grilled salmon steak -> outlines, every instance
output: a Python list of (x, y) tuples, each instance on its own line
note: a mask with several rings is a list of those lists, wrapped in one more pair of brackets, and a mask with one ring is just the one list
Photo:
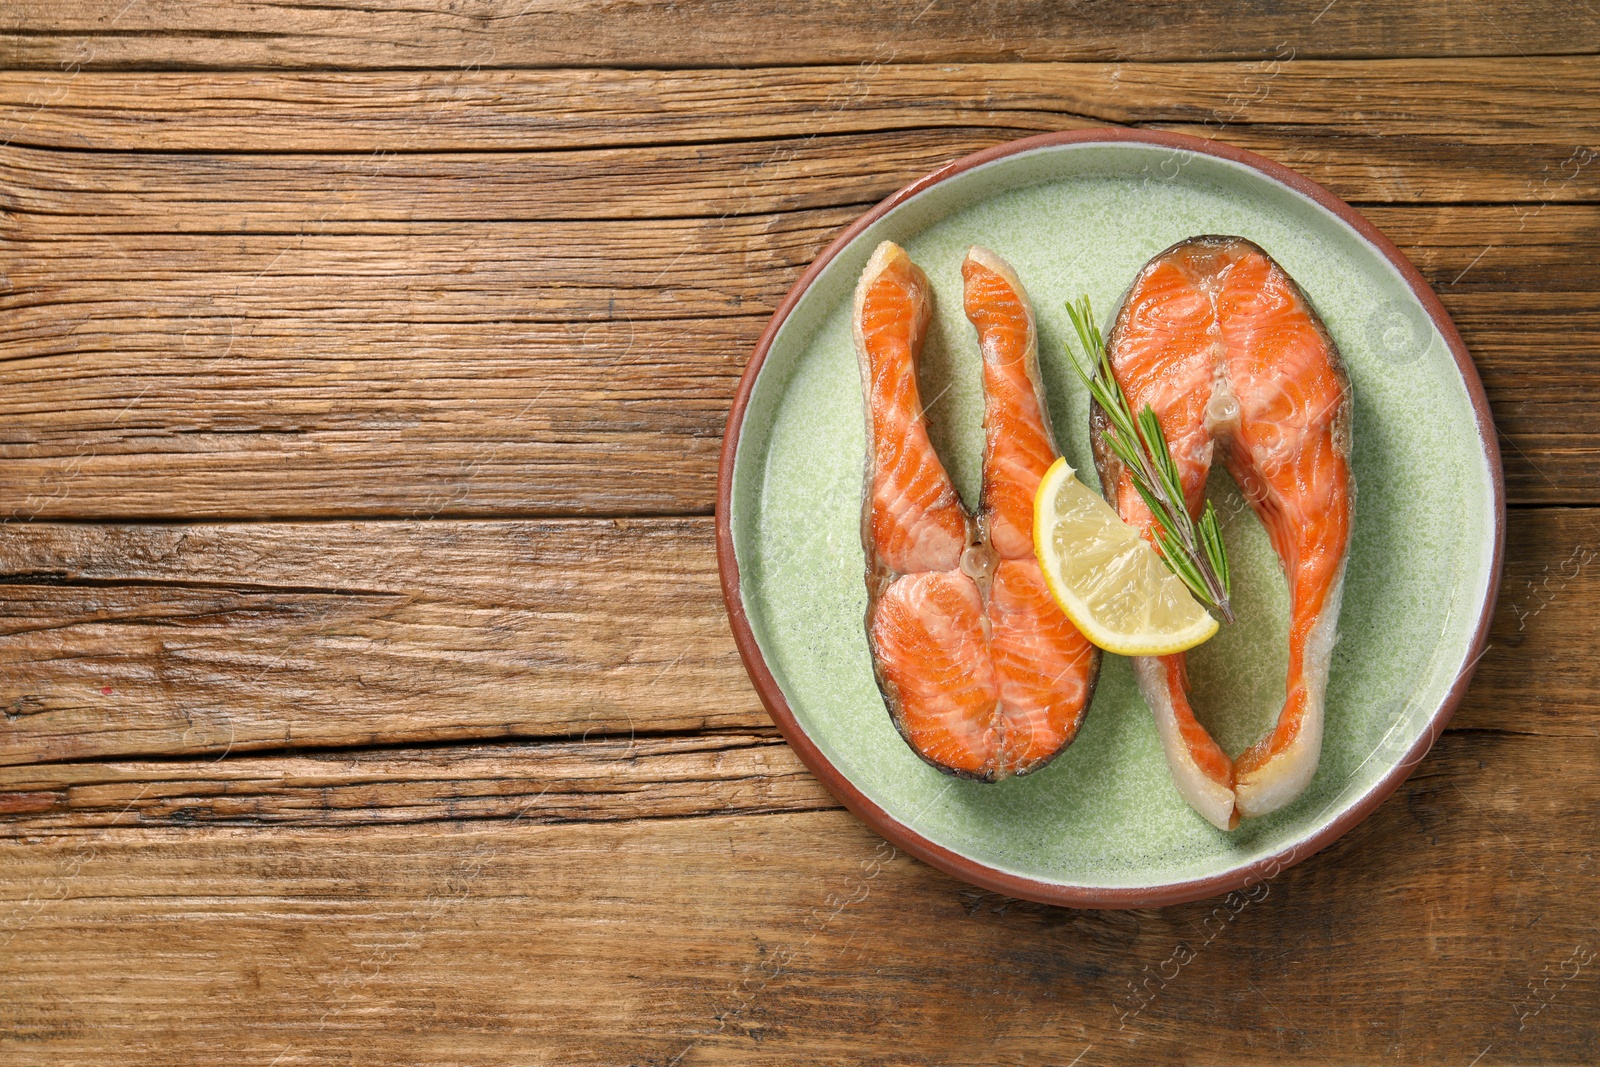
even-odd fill
[(1041, 389), (1034, 318), (1023, 289), (1011, 268), (992, 252), (974, 247), (963, 262), (966, 314), (979, 334), (985, 390), (983, 488), (978, 515), (968, 513), (930, 440), (917, 382), (917, 366), (933, 308), (928, 280), (901, 247), (886, 241), (875, 250), (859, 281), (854, 304), (854, 333), (863, 383), (868, 447), (862, 525), (868, 595), (866, 625), (876, 676), (895, 727), (923, 760), (958, 776), (992, 782), (1038, 769), (1063, 750), (1076, 737), (1092, 695), (1100, 655), (1056, 606), (1034, 555), (1032, 536), (1034, 494), (1057, 454)]
[[(1297, 797), (1312, 780), (1320, 754), (1326, 690), (1351, 536), (1354, 484), (1351, 463), (1352, 392), (1337, 349), (1314, 309), (1288, 274), (1259, 246), (1239, 237), (1203, 236), (1184, 241), (1157, 255), (1143, 268), (1123, 300), (1107, 344), (1111, 366), (1135, 413), (1149, 404), (1161, 422), (1192, 515), (1199, 515), (1214, 451), (1219, 454), (1269, 535), (1288, 581), (1291, 609), (1286, 697), (1275, 727), (1235, 759), (1222, 750), (1195, 716), (1189, 700), (1184, 655), (1134, 658), (1135, 677), (1154, 716), (1175, 785), (1192, 807), (1220, 829), (1279, 809)], [(1103, 436), (1108, 421), (1098, 408), (1091, 417), (1095, 456), (1105, 493), (1123, 519), (1149, 535), (1152, 516)]]

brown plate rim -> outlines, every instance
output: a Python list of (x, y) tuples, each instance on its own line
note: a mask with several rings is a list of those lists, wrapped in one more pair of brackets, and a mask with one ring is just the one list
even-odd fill
[[(1055, 905), (1083, 908), (1141, 908), (1187, 903), (1241, 889), (1271, 877), (1333, 843), (1392, 794), (1427, 753), (1462, 700), (1484, 649), (1499, 590), (1506, 526), (1504, 477), (1497, 436), (1481, 380), (1453, 323), (1431, 287), (1400, 250), (1360, 213), (1317, 183), (1272, 160), (1225, 143), (1176, 133), (1099, 128), (1039, 135), (1015, 140), (960, 158), (902, 188), (849, 225), (801, 275), (769, 320), (743, 373), (731, 409), (720, 454), (715, 511), (716, 547), (722, 590), (735, 643), (763, 705), (803, 763), (844, 806), (898, 848), (961, 880), (1004, 895)], [(1471, 400), (1482, 445), (1492, 473), (1495, 531), (1490, 580), (1468, 659), (1418, 741), (1370, 789), (1324, 827), (1305, 840), (1246, 865), (1220, 874), (1156, 886), (1107, 888), (1049, 882), (1001, 871), (926, 839), (873, 802), (827, 759), (796, 720), (764, 659), (744, 609), (729, 514), (733, 488), (734, 462), (752, 389), (778, 331), (825, 266), (867, 228), (893, 208), (933, 186), (983, 164), (1043, 147), (1093, 143), (1132, 143), (1209, 156), (1244, 165), (1308, 197), (1339, 217), (1389, 260), (1414, 293), (1452, 353)]]

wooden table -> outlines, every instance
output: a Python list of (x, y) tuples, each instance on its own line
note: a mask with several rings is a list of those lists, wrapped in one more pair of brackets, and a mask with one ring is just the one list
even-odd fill
[[(0, 16), (0, 507), (0, 1051), (5, 1064), (634, 1064), (1581, 1063), (1600, 1047), (1600, 667), (1600, 264), (1600, 17), (1593, 4), (1321, 0), (1250, 5), (849, 3), (586, 4), (475, 0), (9, 0)], [(797, 763), (757, 703), (732, 645), (717, 589), (711, 518), (716, 453), (733, 387), (764, 320), (806, 263), (864, 207), (952, 157), (1028, 133), (1109, 124), (1198, 132), (1269, 155), (1328, 185), (1394, 238), (1439, 291), (1480, 366), (1501, 432), (1512, 511), (1494, 643), (1454, 724), (1400, 792), (1340, 843), (1248, 894), (1160, 911), (1078, 913), (986, 895), (896, 853), (838, 806)]]

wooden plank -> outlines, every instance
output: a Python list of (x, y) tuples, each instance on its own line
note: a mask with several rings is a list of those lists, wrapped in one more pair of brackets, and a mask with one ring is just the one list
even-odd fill
[[(0, 332), (8, 393), (6, 432), (0, 436), (0, 496), (10, 517), (134, 519), (175, 514), (194, 518), (709, 513), (726, 406), (765, 319), (801, 270), (861, 208), (853, 206), (720, 218), (563, 222), (411, 220), (348, 221), (354, 232), (241, 230), (252, 202), (241, 199), (200, 220), (218, 232), (174, 233), (130, 196), (121, 201), (131, 232), (57, 232), (56, 213), (12, 214)], [(1484, 376), (1506, 444), (1511, 499), (1524, 502), (1596, 503), (1600, 385), (1590, 372), (1600, 336), (1593, 300), (1600, 278), (1590, 250), (1600, 238), (1600, 208), (1587, 205), (1509, 205), (1497, 207), (1373, 209), (1373, 219), (1409, 251), (1441, 292)], [(65, 197), (56, 205), (102, 219), (88, 193)]]
[[(172, 342), (157, 354), (113, 335), (109, 358), (99, 329), (80, 327), (69, 358), (51, 361), (62, 376), (99, 366), (81, 378), (46, 384), (50, 369), (16, 373), (19, 415), (8, 425), (0, 478), (7, 517), (237, 517), (379, 515), (407, 518), (480, 515), (705, 513), (711, 509), (717, 456), (727, 403), (762, 321), (748, 317), (708, 322), (516, 324), (485, 344), (483, 327), (415, 329), (401, 323), (319, 330), (314, 322), (266, 323), (203, 314), (191, 322), (173, 320), (144, 343)], [(65, 401), (68, 418), (51, 417), (48, 406)]]
[(709, 520), (491, 522), (420, 522), (148, 527), (13, 525), (6, 530), (0, 651), (0, 764), (122, 754), (164, 754), (451, 739), (659, 732), (768, 724), (733, 648), (717, 584)]
[(1491, 404), (1500, 436), (1510, 500), (1525, 503), (1587, 502), (1587, 491), (1568, 498), (1562, 484), (1580, 484), (1600, 455), (1588, 413), (1597, 399), (1592, 377), (1553, 354), (1563, 329), (1570, 331), (1571, 351), (1591, 361), (1600, 350), (1600, 311), (1587, 297), (1588, 309), (1554, 312), (1550, 304), (1537, 296), (1506, 295), (1493, 298), (1466, 295), (1445, 298), (1447, 307), (1475, 355), (1479, 372), (1492, 396)]
[[(968, 129), (1025, 133), (1092, 125), (1184, 124), (1230, 138), (1258, 127), (1305, 144), (1363, 137), (1376, 164), (1408, 150), (1463, 156), (1464, 144), (1491, 151), (1564, 147), (1553, 166), (1575, 146), (1595, 147), (1600, 76), (1589, 56), (1547, 57), (1534, 62), (1514, 54), (1507, 58), (1345, 62), (1278, 58), (1256, 63), (1063, 63), (828, 66), (687, 70), (449, 70), (406, 72), (80, 72), (69, 76), (0, 71), (0, 142), (32, 146), (140, 151), (389, 153), (572, 150)], [(1363, 160), (1353, 145), (1339, 145), (1349, 163)]]
[[(205, 211), (207, 185), (231, 177), (231, 202), (250, 187), (315, 205), (322, 222), (341, 220), (346, 200), (385, 205), (380, 216), (427, 205), (441, 192), (437, 161), (413, 162), (414, 153), (472, 152), (447, 162), (453, 217), (481, 218), (505, 196), (535, 217), (605, 217), (659, 214), (767, 211), (754, 201), (795, 184), (862, 182), (848, 202), (872, 200), (950, 158), (1024, 134), (1118, 123), (1177, 130), (1228, 140), (1287, 162), (1353, 200), (1574, 202), (1599, 197), (1600, 77), (1587, 59), (1550, 59), (1536, 70), (1520, 59), (1381, 63), (901, 66), (740, 71), (529, 71), (311, 75), (80, 75), (45, 94), (35, 74), (0, 75), (0, 144), (138, 152), (122, 173), (76, 172), (80, 157), (54, 162), (25, 152), (1, 173), (25, 189), (136, 190)], [(145, 157), (153, 149), (234, 153), (334, 152), (350, 158), (277, 161)], [(501, 158), (485, 151), (570, 151), (571, 156)], [(298, 162), (326, 171), (308, 180)], [(625, 146), (632, 154), (595, 152)]]
[[(997, 144), (1009, 131), (991, 128), (927, 129), (763, 141), (571, 151), (352, 155), (113, 151), (56, 152), (0, 145), (0, 199), (7, 237), (18, 242), (97, 236), (176, 234), (328, 236), (346, 234), (450, 234), (471, 222), (718, 219), (720, 229), (738, 224), (728, 218), (870, 204), (960, 154)], [(1448, 202), (1463, 193), (1516, 206), (1431, 212), (1366, 203), (1363, 209), (1429, 272), (1444, 247), (1493, 247), (1533, 258), (1520, 276), (1523, 286), (1553, 287), (1546, 245), (1559, 247), (1565, 268), (1582, 265), (1575, 251), (1593, 234), (1593, 214), (1564, 202), (1600, 197), (1600, 167), (1586, 166), (1580, 145), (1577, 157), (1550, 162), (1524, 156), (1491, 186), (1477, 186), (1475, 172), (1442, 169), (1436, 160), (1412, 172), (1380, 156), (1378, 183), (1396, 181), (1429, 202)], [(1333, 180), (1335, 190), (1355, 201), (1384, 200), (1384, 185), (1364, 186)], [(1483, 284), (1486, 269), (1507, 277), (1503, 255), (1473, 266), (1472, 285)], [(1451, 281), (1468, 263), (1439, 259), (1434, 274)], [(1592, 284), (1592, 276), (1568, 271), (1561, 276), (1568, 287)], [(121, 242), (103, 245), (102, 254), (121, 255)], [(1353, 152), (1343, 165), (1355, 172), (1360, 161)], [(820, 216), (815, 225), (832, 226), (836, 220)]]
[[(133, 236), (19, 241), (13, 246), (5, 346), (21, 396), (12, 444), (16, 458), (65, 455), (16, 468), (14, 515), (49, 515), (127, 492), (107, 513), (154, 515), (210, 497), (203, 513), (330, 514), (379, 511), (416, 515), (489, 509), (656, 511), (706, 510), (726, 404), (766, 306), (742, 307), (754, 279), (790, 276), (853, 211), (818, 217), (663, 221), (642, 233), (634, 223), (498, 228), (444, 224), (431, 233), (350, 239), (324, 234), (254, 238)], [(62, 388), (78, 396), (66, 403), (103, 425), (100, 434), (49, 430)], [(161, 477), (135, 485), (157, 439)], [(245, 484), (267, 494), (238, 512)], [(293, 468), (295, 485), (269, 488), (268, 483)], [(381, 505), (362, 485), (389, 484)], [(711, 256), (699, 255), (713, 231), (722, 237)], [(707, 286), (719, 274), (730, 288), (719, 296)]]
[[(1587, 263), (1582, 249), (1591, 241), (1600, 239), (1600, 211), (1590, 205), (1523, 204), (1500, 207), (1451, 207), (1438, 210), (1386, 205), (1363, 205), (1360, 212), (1397, 244), (1445, 302), (1494, 293), (1587, 293), (1600, 284), (1600, 272)], [(1471, 306), (1463, 302), (1453, 306), (1452, 315), (1467, 317)], [(1493, 353), (1499, 343), (1493, 342), (1477, 346)]]
[(1592, 606), (1600, 603), (1600, 513), (1592, 509), (1513, 510), (1509, 517), (1505, 568), (1488, 652), (1481, 661), (1469, 697), (1454, 719), (1454, 727), (1549, 733), (1578, 740), (1580, 746), (1600, 738), (1596, 725), (1600, 696), (1592, 658), (1577, 651), (1600, 642), (1600, 621)]
[[(7, 232), (20, 237), (102, 237), (119, 242), (123, 234), (189, 233), (318, 236), (407, 232), (476, 222), (699, 219), (869, 205), (954, 159), (1032, 131), (963, 127), (727, 143), (571, 151), (382, 155), (101, 152), (0, 147), (0, 202)], [(1600, 165), (1583, 165), (1586, 149), (1529, 142), (1493, 148), (1462, 143), (1446, 152), (1427, 149), (1409, 137), (1348, 137), (1302, 128), (1278, 134), (1254, 128), (1223, 131), (1226, 139), (1292, 164), (1350, 201), (1416, 204), (1470, 201), (1518, 204), (1519, 222), (1572, 203), (1600, 200)]]
[(598, 322), (624, 313), (635, 320), (769, 314), (795, 273), (816, 254), (818, 243), (842, 229), (859, 211), (830, 210), (822, 214), (651, 220), (646, 226), (632, 220), (574, 223), (459, 223), (389, 234), (135, 233), (117, 236), (49, 234), (36, 222), (8, 244), (7, 275), (11, 286), (0, 307), (21, 312), (0, 340), (36, 329), (46, 318), (71, 319), (83, 304), (93, 304), (94, 320), (126, 316), (132, 310), (195, 306), (236, 312), (241, 318), (304, 317), (321, 312), (342, 323), (475, 323), (496, 327), (519, 322)]
[(808, 773), (772, 728), (761, 732), (724, 732), (685, 737), (640, 736), (552, 743), (523, 743), (180, 761), (51, 764), (0, 768), (0, 835), (18, 836), (135, 822), (147, 826), (286, 824), (329, 827), (511, 818), (532, 822), (582, 822), (828, 809), (840, 806)]
[(953, 158), (1005, 140), (1005, 131), (960, 129), (698, 145), (473, 154), (341, 155), (317, 154), (198, 154), (0, 149), (0, 201), (15, 232), (54, 236), (192, 232), (317, 235), (413, 232), (421, 225), (449, 232), (471, 222), (714, 219), (853, 205), (860, 210)]
[(336, 830), (283, 826), (155, 828), (133, 824), (0, 840), (1, 1018), (9, 1062), (215, 1063), (223, 1049), (233, 1062), (625, 1063), (960, 1062), (1015, 1063), (1356, 1063), (1583, 1062), (1599, 1036), (1600, 988), (1593, 975), (1598, 881), (1588, 844), (1600, 829), (1600, 763), (1593, 748), (1559, 750), (1541, 739), (1481, 733), (1449, 735), (1401, 792), (1337, 845), (1250, 891), (1199, 905), (1099, 914), (1029, 905), (978, 892), (893, 852), (844, 811), (570, 824), (517, 821)]
[(658, 2), (629, 5), (625, 18), (603, 3), (539, 5), (527, 0), (430, 0), (330, 0), (270, 4), (224, 0), (198, 7), (176, 0), (13, 0), (0, 41), (7, 66), (66, 70), (106, 68), (364, 68), (540, 66), (733, 66), (900, 61), (1255, 58), (1287, 55), (1349, 57), (1587, 54), (1600, 50), (1600, 19), (1585, 5), (1550, 7), (1523, 0), (1491, 0), (1465, 5), (1440, 5), (1411, 0), (1375, 5), (1326, 4), (1325, 0), (1277, 0), (1243, 9), (1211, 4), (1173, 7), (1088, 0), (1065, 8), (1038, 0), (978, 11), (944, 0), (907, 0), (865, 8), (836, 0), (680, 5)]
[[(0, 544), (0, 764), (185, 754), (215, 757), (290, 746), (327, 747), (509, 737), (640, 736), (667, 731), (765, 728), (768, 724), (731, 642), (717, 581), (711, 519), (607, 521), (349, 523), (131, 526), (12, 524)], [(1588, 654), (1600, 631), (1600, 511), (1593, 509), (1513, 510), (1506, 570), (1492, 643), (1455, 725), (1464, 729), (1510, 730), (1570, 739), (1591, 736), (1600, 701)]]

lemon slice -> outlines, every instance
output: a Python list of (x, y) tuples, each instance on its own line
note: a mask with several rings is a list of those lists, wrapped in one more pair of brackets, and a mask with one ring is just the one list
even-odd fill
[(1124, 522), (1102, 497), (1078, 480), (1065, 459), (1057, 459), (1047, 472), (1035, 497), (1034, 547), (1050, 591), (1064, 612), (1089, 641), (1105, 650), (1127, 656), (1173, 655), (1202, 643), (1215, 634), (1220, 626), (1133, 527)]

